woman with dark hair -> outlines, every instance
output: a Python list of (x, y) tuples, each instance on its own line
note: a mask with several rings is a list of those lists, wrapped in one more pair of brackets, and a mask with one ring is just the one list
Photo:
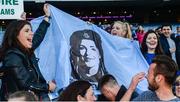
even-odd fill
[(42, 42), (48, 27), (51, 24), (47, 23), (49, 22), (50, 13), (48, 10), (48, 5), (46, 4), (45, 3), (44, 8), (45, 15), (44, 19), (39, 26), (33, 37), (33, 34), (31, 26), (31, 25), (28, 21), (22, 20), (18, 20), (14, 21), (8, 25), (7, 29), (6, 29), (2, 44), (2, 46), (0, 49), (0, 61), (2, 61), (2, 67), (0, 71), (1, 72), (3, 73), (2, 79), (2, 83), (1, 94), (2, 100), (7, 100), (8, 95), (17, 91), (31, 91), (35, 93), (39, 98), (41, 100), (49, 100), (48, 96), (48, 92), (54, 90), (56, 86), (53, 82), (46, 83), (46, 81), (42, 75), (38, 66), (38, 60), (35, 56), (34, 51), (40, 44)]
[(58, 101), (86, 101), (90, 102), (91, 101), (95, 101), (96, 99), (96, 97), (94, 95), (93, 90), (90, 83), (87, 81), (76, 81), (72, 83), (62, 92), (62, 94), (60, 96)]
[(73, 33), (70, 38), (70, 47), (71, 45), (70, 53), (72, 69), (72, 75), (74, 79), (80, 80), (84, 80), (92, 82), (98, 82), (99, 79), (106, 73), (103, 61), (103, 52), (101, 44), (101, 39), (99, 35), (95, 32), (91, 30), (80, 30)]
[(142, 43), (141, 48), (142, 53), (149, 65), (151, 64), (152, 60), (156, 55), (163, 54), (163, 51), (160, 43), (159, 38), (155, 31), (151, 30), (149, 30), (145, 35)]

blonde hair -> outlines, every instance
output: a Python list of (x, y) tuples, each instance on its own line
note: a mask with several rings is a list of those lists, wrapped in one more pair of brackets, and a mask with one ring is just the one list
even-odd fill
[(125, 22), (117, 21), (115, 21), (112, 26), (116, 23), (120, 24), (121, 26), (122, 24), (123, 33), (125, 33), (124, 39), (125, 38), (132, 39), (132, 34), (131, 29), (129, 23)]
[(176, 79), (175, 83), (176, 82), (180, 82), (180, 74)]
[(124, 22), (124, 30), (126, 33), (125, 38), (133, 39), (132, 38), (132, 34), (131, 29), (129, 23), (125, 22)]

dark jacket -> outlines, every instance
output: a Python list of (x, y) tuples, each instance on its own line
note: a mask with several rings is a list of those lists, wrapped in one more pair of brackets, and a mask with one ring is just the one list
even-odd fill
[[(117, 101), (117, 102), (121, 100), (124, 95), (127, 91), (127, 88), (123, 85), (122, 84), (116, 96), (115, 97), (115, 101)], [(103, 94), (99, 94), (101, 95), (98, 95), (98, 100), (96, 101), (110, 101), (110, 100), (106, 98)], [(130, 101), (135, 98), (139, 95), (138, 93), (134, 91), (130, 99)]]
[(180, 69), (180, 36), (176, 36), (176, 34), (172, 34), (171, 37), (171, 39), (173, 39), (176, 45), (176, 53), (175, 51), (176, 55), (176, 60), (179, 67), (179, 71)]
[[(120, 101), (121, 99), (127, 91), (127, 88), (123, 85), (122, 85), (119, 90), (115, 98), (115, 101)], [(131, 100), (135, 98), (139, 95), (138, 93), (134, 91), (132, 95), (130, 100)]]
[[(32, 91), (38, 95), (38, 96), (47, 96), (48, 92), (48, 87), (49, 87), (46, 81), (42, 75), (38, 66), (38, 59), (36, 58), (34, 52), (30, 57), (18, 48), (10, 48), (6, 53), (4, 58), (3, 61), (2, 72), (3, 70), (4, 74), (2, 78), (2, 86), (1, 90), (2, 94), (2, 100), (6, 100), (9, 94), (14, 93), (12, 92), (23, 90), (28, 91)], [(38, 29), (35, 33), (33, 39), (33, 44), (32, 48), (35, 49), (39, 46), (41, 42), (42, 42), (46, 32), (49, 25), (50, 24), (43, 20), (40, 25)], [(43, 97), (41, 97), (42, 100)]]
[(160, 39), (159, 37), (160, 41), (160, 42), (162, 46), (163, 52), (164, 50), (165, 55), (170, 56), (168, 57), (172, 58), (169, 48), (170, 48), (169, 44), (166, 38), (163, 34), (160, 34)]
[[(175, 36), (175, 34), (171, 34), (171, 39), (175, 42), (176, 48), (176, 53), (175, 51), (176, 59), (177, 63), (180, 69), (180, 36)], [(169, 44), (166, 38), (162, 33), (160, 36), (160, 42), (162, 46), (164, 53), (168, 56), (172, 58), (169, 48), (170, 48)]]

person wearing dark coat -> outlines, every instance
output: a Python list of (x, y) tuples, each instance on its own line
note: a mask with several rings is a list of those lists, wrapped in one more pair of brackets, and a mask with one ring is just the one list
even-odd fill
[(163, 26), (162, 24), (162, 35), (161, 33), (159, 40), (160, 38), (160, 42), (162, 46), (163, 52), (164, 50), (165, 55), (169, 56), (171, 58), (177, 63), (177, 58), (176, 54), (177, 50), (176, 46), (177, 46), (176, 42), (172, 39), (172, 34), (173, 36), (172, 31), (172, 26), (168, 24), (164, 24)]
[(44, 19), (39, 26), (33, 37), (33, 34), (31, 26), (31, 25), (28, 21), (24, 20), (17, 20), (10, 23), (7, 28), (3, 39), (2, 46), (0, 50), (0, 61), (2, 61), (2, 67), (0, 71), (2, 73), (3, 73), (2, 79), (1, 98), (3, 101), (7, 100), (8, 96), (13, 93), (19, 91), (28, 91), (32, 92), (38, 96), (39, 100), (44, 100), (49, 101), (48, 93), (49, 91), (53, 91), (56, 87), (55, 82), (54, 84), (52, 80), (48, 83), (47, 83), (40, 71), (39, 67), (38, 66), (38, 58), (35, 57), (34, 51), (40, 44), (43, 40), (47, 30), (50, 24), (49, 23), (50, 12), (48, 10), (48, 4), (44, 4), (44, 10), (45, 14)]
[(176, 45), (176, 53), (175, 51), (176, 55), (176, 60), (180, 71), (180, 33), (179, 35), (177, 34), (172, 34), (171, 37), (171, 39), (173, 39)]

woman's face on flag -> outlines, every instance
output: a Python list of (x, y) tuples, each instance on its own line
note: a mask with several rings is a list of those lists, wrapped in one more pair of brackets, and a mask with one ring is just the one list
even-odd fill
[(100, 56), (99, 51), (96, 46), (94, 41), (86, 39), (84, 39), (81, 41), (80, 48), (80, 53), (82, 57), (82, 58), (87, 66), (88, 67), (92, 67), (99, 66), (99, 64), (100, 60), (99, 62)]

